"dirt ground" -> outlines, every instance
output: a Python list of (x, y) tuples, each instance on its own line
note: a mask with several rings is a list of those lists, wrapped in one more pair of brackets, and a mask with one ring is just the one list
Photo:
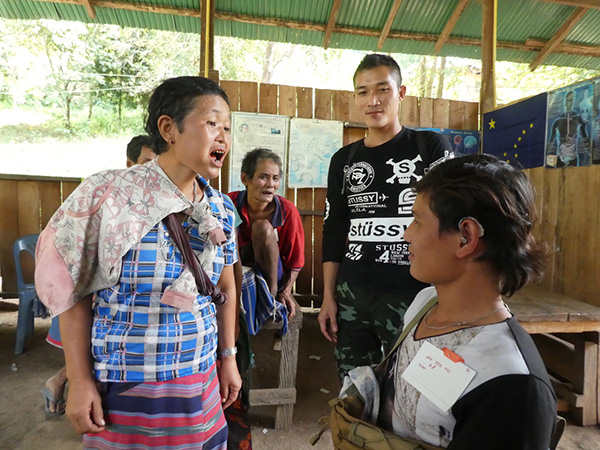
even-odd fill
[[(40, 391), (46, 379), (58, 371), (63, 363), (61, 351), (47, 344), (44, 340), (51, 321), (36, 319), (35, 334), (26, 340), (25, 352), (17, 357), (13, 354), (16, 329), (16, 301), (0, 299), (0, 428), (0, 450), (73, 450), (81, 448), (81, 438), (73, 432), (65, 416), (48, 419), (44, 413), (42, 397)], [(284, 432), (274, 430), (274, 407), (253, 408), (253, 449), (258, 450), (298, 450), (303, 449), (328, 450), (333, 449), (330, 436), (327, 432), (313, 448), (308, 441), (320, 427), (317, 423), (318, 419), (328, 413), (327, 401), (336, 395), (339, 387), (332, 354), (334, 348), (320, 334), (315, 314), (305, 313), (303, 327), (300, 333), (300, 345), (298, 366), (297, 401), (294, 409), (293, 428)], [(253, 373), (253, 386), (258, 387), (275, 387), (278, 352), (271, 351), (274, 335), (268, 332), (262, 332), (251, 340), (257, 366)], [(600, 427), (577, 427), (570, 422), (558, 450), (600, 450)]]

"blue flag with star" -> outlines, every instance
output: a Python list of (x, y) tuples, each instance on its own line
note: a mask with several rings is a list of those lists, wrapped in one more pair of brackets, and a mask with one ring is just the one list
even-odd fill
[(483, 153), (493, 155), (517, 167), (526, 169), (543, 166), (545, 160), (547, 101), (548, 97), (547, 92), (494, 111), (484, 114), (482, 126), (483, 143), (482, 148)]

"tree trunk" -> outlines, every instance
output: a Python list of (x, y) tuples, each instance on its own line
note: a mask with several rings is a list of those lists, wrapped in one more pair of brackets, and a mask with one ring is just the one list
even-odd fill
[(441, 57), (441, 62), (439, 72), (439, 81), (436, 98), (442, 98), (444, 87), (445, 68), (446, 62), (446, 57), (444, 56), (445, 57)]
[(423, 97), (425, 92), (426, 74), (426, 58), (424, 55), (421, 59), (420, 64), (419, 62), (418, 72), (420, 76), (420, 81), (418, 89), (418, 93), (420, 97)]
[(88, 121), (91, 121), (93, 113), (94, 99), (94, 94), (92, 93), (90, 93), (88, 99)]
[(68, 94), (67, 94), (65, 98), (65, 125), (66, 129), (70, 131), (71, 129), (71, 120), (70, 122), (71, 109), (72, 95)]
[(272, 42), (268, 42), (265, 52), (265, 56), (264, 60), (262, 78), (262, 83), (270, 83), (273, 73), (273, 69), (274, 69), (272, 60), (274, 43)]
[(433, 81), (435, 77), (437, 69), (437, 59), (435, 56), (433, 59), (433, 65), (431, 69), (430, 69), (428, 73), (425, 94), (425, 96), (430, 98), (432, 97), (433, 85)]
[(118, 116), (119, 128), (121, 128), (122, 122), (122, 93), (118, 98)]

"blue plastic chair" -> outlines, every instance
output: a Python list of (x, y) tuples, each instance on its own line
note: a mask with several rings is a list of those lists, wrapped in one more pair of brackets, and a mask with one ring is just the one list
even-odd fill
[(33, 303), (37, 296), (34, 283), (25, 283), (21, 263), (21, 253), (26, 250), (35, 260), (35, 251), (39, 236), (39, 234), (32, 234), (20, 238), (15, 241), (13, 248), (13, 253), (17, 277), (19, 300), (16, 343), (14, 352), (17, 356), (23, 352), (25, 338), (33, 333), (34, 322)]

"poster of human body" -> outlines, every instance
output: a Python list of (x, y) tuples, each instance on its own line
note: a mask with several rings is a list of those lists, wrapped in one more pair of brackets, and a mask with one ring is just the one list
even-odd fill
[(600, 78), (595, 78), (597, 79), (593, 80), (594, 92), (592, 109), (592, 113), (594, 116), (592, 122), (592, 160), (594, 164), (600, 164)]
[(591, 147), (592, 121), (592, 103), (594, 96), (593, 82), (587, 81), (549, 92), (548, 97), (546, 161), (546, 167), (588, 166), (592, 161)]
[[(253, 113), (232, 112), (232, 147), (230, 159), (230, 178), (229, 183), (230, 191), (244, 190), (245, 188), (240, 179), (242, 159), (246, 153), (256, 148), (265, 148), (271, 150), (281, 157), (284, 172), (286, 167), (288, 128), (289, 118), (285, 116)], [(277, 194), (284, 196), (286, 188), (285, 177), (282, 177)]]
[(288, 185), (291, 188), (323, 188), (327, 187), (327, 174), (330, 160), (332, 156), (343, 144), (343, 123), (338, 121), (292, 118), (290, 122), (290, 135)]

